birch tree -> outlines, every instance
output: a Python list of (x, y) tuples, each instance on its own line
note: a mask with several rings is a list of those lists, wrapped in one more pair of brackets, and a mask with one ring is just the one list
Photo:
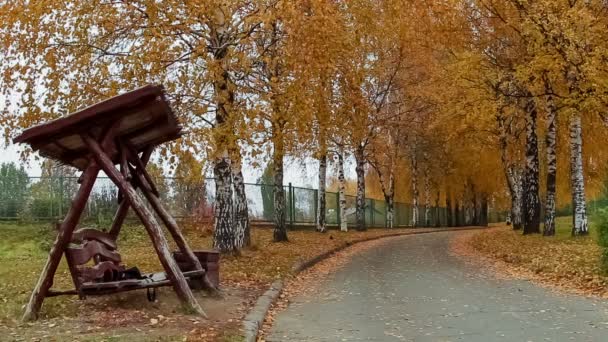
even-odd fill
[[(3, 4), (2, 11), (12, 13), (8, 32), (11, 52), (3, 67), (4, 80), (15, 106), (21, 108), (12, 121), (15, 126), (22, 128), (70, 113), (77, 109), (148, 83), (163, 84), (188, 133), (181, 141), (164, 148), (168, 152), (178, 144), (186, 145), (214, 162), (213, 170), (216, 180), (216, 212), (214, 245), (223, 252), (238, 253), (244, 242), (248, 224), (240, 164), (241, 158), (235, 130), (242, 114), (242, 99), (234, 77), (240, 73), (246, 56), (240, 53), (244, 43), (258, 26), (260, 10), (253, 1), (211, 1), (204, 5), (172, 1), (158, 2), (144, 0), (124, 2), (86, 2), (70, 1), (60, 5), (51, 1), (29, 3), (18, 1)], [(236, 210), (232, 201), (235, 189)]]
[(543, 236), (551, 236), (555, 235), (556, 196), (557, 170), (557, 110), (556, 106), (550, 85), (547, 82), (545, 99), (546, 105), (546, 134), (545, 143), (547, 163), (546, 188), (546, 198), (544, 215), (545, 215), (543, 231)]

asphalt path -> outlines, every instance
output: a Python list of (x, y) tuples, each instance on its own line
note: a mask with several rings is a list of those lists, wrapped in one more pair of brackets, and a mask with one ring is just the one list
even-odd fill
[(467, 262), (449, 253), (449, 241), (461, 232), (441, 232), (388, 239), (380, 246), (355, 255), (350, 262), (316, 285), (316, 290), (292, 299), (288, 308), (277, 315), (272, 329), (267, 337), (267, 341), (479, 341), (608, 341), (608, 303), (579, 296), (558, 294), (527, 281), (499, 279), (482, 266)]

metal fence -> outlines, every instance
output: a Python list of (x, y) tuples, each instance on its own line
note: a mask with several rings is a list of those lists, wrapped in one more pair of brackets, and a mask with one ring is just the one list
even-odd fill
[[(46, 221), (57, 220), (64, 217), (78, 188), (77, 177), (30, 177), (25, 181), (18, 182), (0, 177), (0, 220)], [(163, 202), (175, 218), (195, 218), (199, 220), (211, 220), (213, 216), (213, 205), (215, 198), (215, 191), (213, 179), (208, 179), (201, 183), (196, 183), (176, 178), (159, 178), (155, 180)], [(82, 220), (100, 225), (106, 225), (110, 223), (118, 206), (118, 192), (113, 183), (107, 178), (98, 178), (88, 201)], [(318, 211), (319, 190), (289, 186), (285, 186), (287, 207), (287, 219), (290, 224), (303, 226), (315, 224)], [(272, 222), (274, 217), (273, 194), (273, 186), (265, 184), (247, 184), (245, 186), (251, 222)], [(365, 209), (366, 225), (370, 227), (384, 227), (386, 223), (386, 206), (385, 201), (367, 198)], [(447, 208), (431, 207), (428, 221), (425, 220), (424, 207), (420, 205), (417, 226), (447, 226)], [(340, 211), (338, 193), (326, 192), (326, 220), (329, 225), (338, 225), (340, 220)], [(411, 205), (403, 203), (394, 203), (394, 226), (412, 226), (413, 209)], [(356, 224), (354, 196), (346, 196), (346, 215), (349, 225)], [(490, 211), (490, 222), (504, 221), (506, 214)], [(466, 222), (465, 212), (461, 211), (460, 222)]]

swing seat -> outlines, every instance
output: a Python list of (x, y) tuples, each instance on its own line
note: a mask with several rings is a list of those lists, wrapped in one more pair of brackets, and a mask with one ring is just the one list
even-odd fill
[[(66, 256), (77, 285), (76, 290), (81, 297), (97, 295), (102, 295), (135, 290), (171, 286), (171, 281), (164, 272), (141, 274), (136, 267), (126, 269), (121, 263), (121, 255), (117, 252), (115, 240), (108, 234), (98, 230), (89, 228), (77, 230), (73, 235), (72, 243), (66, 250)], [(195, 270), (182, 273), (189, 283), (199, 283), (205, 274), (205, 270)]]

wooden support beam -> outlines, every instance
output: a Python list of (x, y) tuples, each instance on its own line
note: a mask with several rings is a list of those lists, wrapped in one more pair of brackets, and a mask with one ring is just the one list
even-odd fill
[[(184, 237), (177, 223), (171, 215), (162, 204), (159, 198), (151, 191), (149, 186), (142, 184), (140, 188), (142, 192), (152, 206), (152, 207), (164, 223), (177, 245), (179, 249), (190, 261), (196, 270), (204, 270), (199, 260), (192, 251)], [(214, 286), (205, 274), (203, 277), (203, 284), (204, 288), (212, 293), (217, 295), (219, 290)], [(140, 184), (146, 182), (146, 180), (141, 174), (136, 173), (137, 180)]]
[(160, 195), (156, 187), (152, 178), (146, 170), (146, 166), (140, 158), (137, 152), (134, 147), (127, 142), (123, 142), (124, 146), (125, 146), (130, 157), (129, 159), (133, 162), (136, 167), (135, 173), (139, 175), (143, 175), (146, 181), (149, 188), (155, 196), (160, 196)]
[[(177, 223), (167, 210), (163, 206), (159, 198), (146, 188), (142, 186), (141, 190), (165, 225), (175, 241), (179, 249), (192, 263), (197, 271), (203, 269), (197, 257), (195, 256), (181, 232)], [(142, 175), (137, 175), (140, 182), (144, 181)]]
[(82, 182), (71, 207), (61, 225), (58, 233), (43, 270), (26, 307), (23, 317), (24, 321), (34, 320), (38, 318), (38, 314), (44, 299), (53, 283), (53, 278), (65, 249), (69, 245), (74, 229), (78, 223), (99, 172), (99, 167), (96, 162), (91, 162), (82, 175)]
[(153, 213), (146, 207), (143, 201), (132, 186), (115, 167), (113, 163), (103, 150), (98, 142), (89, 135), (83, 135), (82, 138), (101, 168), (123, 193), (125, 197), (142, 222), (151, 238), (155, 249), (159, 257), (160, 261), (178, 296), (182, 302), (195, 312), (201, 315), (206, 316), (203, 310), (192, 293), (184, 276), (170, 252), (168, 243), (164, 235), (160, 226), (154, 217)]
[[(116, 213), (113, 219), (113, 222), (109, 232), (110, 235), (115, 239), (117, 238), (128, 213), (130, 206), (129, 202), (121, 195), (120, 203)], [(151, 156), (153, 151), (153, 147), (148, 147), (143, 153), (141, 159), (143, 164), (147, 165)], [(126, 163), (126, 151), (124, 151), (125, 160), (125, 164), (124, 166), (127, 170), (126, 172), (128, 173), (128, 166)], [(123, 193), (119, 191), (120, 195)], [(121, 168), (123, 167), (121, 164)]]

